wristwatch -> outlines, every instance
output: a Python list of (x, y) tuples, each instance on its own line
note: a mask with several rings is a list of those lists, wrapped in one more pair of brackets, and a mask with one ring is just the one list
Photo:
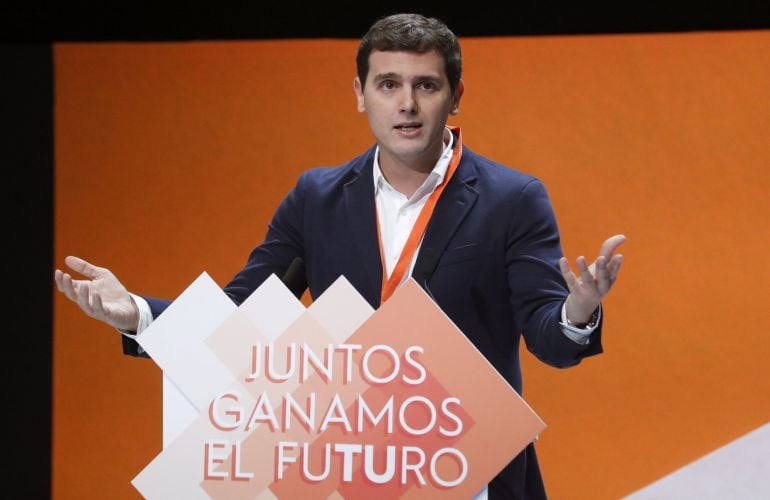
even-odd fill
[(579, 328), (584, 329), (593, 328), (597, 325), (599, 316), (599, 312), (600, 308), (598, 306), (594, 311), (586, 324), (582, 325), (578, 325), (574, 323), (567, 317), (565, 318), (567, 325), (575, 328)]

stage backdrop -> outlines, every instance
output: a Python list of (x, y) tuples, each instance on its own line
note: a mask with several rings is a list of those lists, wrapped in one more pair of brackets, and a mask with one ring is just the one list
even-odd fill
[[(453, 124), (462, 125), (466, 144), (476, 151), (541, 178), (548, 188), (559, 220), (566, 256), (595, 255), (604, 237), (621, 232), (628, 236), (621, 279), (606, 303), (605, 353), (565, 372), (544, 366), (524, 352), (524, 396), (549, 425), (537, 444), (546, 483), (553, 498), (616, 498), (633, 491), (770, 421), (770, 350), (766, 330), (770, 276), (768, 257), (770, 208), (770, 32), (656, 35), (463, 39), (465, 95)], [(59, 44), (55, 46), (56, 266), (70, 253), (112, 269), (132, 291), (172, 299), (205, 270), (223, 287), (245, 261), (251, 248), (262, 240), (271, 213), (305, 168), (339, 164), (372, 144), (366, 118), (356, 112), (353, 90), (355, 41), (321, 41)], [(161, 372), (151, 361), (122, 356), (118, 333), (84, 315), (58, 294), (55, 306), (53, 489), (54, 498), (136, 498), (130, 481), (161, 448)]]

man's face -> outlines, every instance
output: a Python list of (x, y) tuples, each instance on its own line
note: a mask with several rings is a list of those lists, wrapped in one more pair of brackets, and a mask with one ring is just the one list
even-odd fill
[(459, 101), (463, 91), (462, 81), (453, 94), (446, 75), (442, 56), (436, 51), (421, 53), (402, 51), (373, 51), (369, 57), (369, 69), (364, 88), (357, 77), (354, 82), (359, 112), (366, 112), (373, 133), (380, 147), (380, 163), (390, 165), (394, 162), (429, 171), (443, 150), (443, 132), (448, 116), (459, 112)]

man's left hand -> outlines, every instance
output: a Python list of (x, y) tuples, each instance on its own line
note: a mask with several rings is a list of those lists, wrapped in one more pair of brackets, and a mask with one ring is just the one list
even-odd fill
[(617, 249), (627, 238), (623, 235), (614, 235), (606, 240), (600, 248), (599, 255), (594, 262), (588, 265), (585, 258), (581, 256), (577, 258), (578, 276), (573, 273), (566, 257), (562, 257), (559, 262), (560, 269), (568, 286), (570, 293), (566, 301), (566, 312), (568, 320), (572, 323), (579, 326), (587, 324), (593, 314), (616, 281), (623, 258), (621, 254), (613, 255)]

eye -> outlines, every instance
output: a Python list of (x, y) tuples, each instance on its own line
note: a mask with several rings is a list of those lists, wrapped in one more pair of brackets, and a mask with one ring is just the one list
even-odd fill
[(435, 82), (431, 81), (424, 81), (419, 84), (419, 88), (431, 92), (438, 90), (438, 86)]
[(395, 82), (391, 80), (386, 80), (380, 83), (380, 87), (386, 90), (392, 90), (396, 88), (397, 86), (396, 82)]

